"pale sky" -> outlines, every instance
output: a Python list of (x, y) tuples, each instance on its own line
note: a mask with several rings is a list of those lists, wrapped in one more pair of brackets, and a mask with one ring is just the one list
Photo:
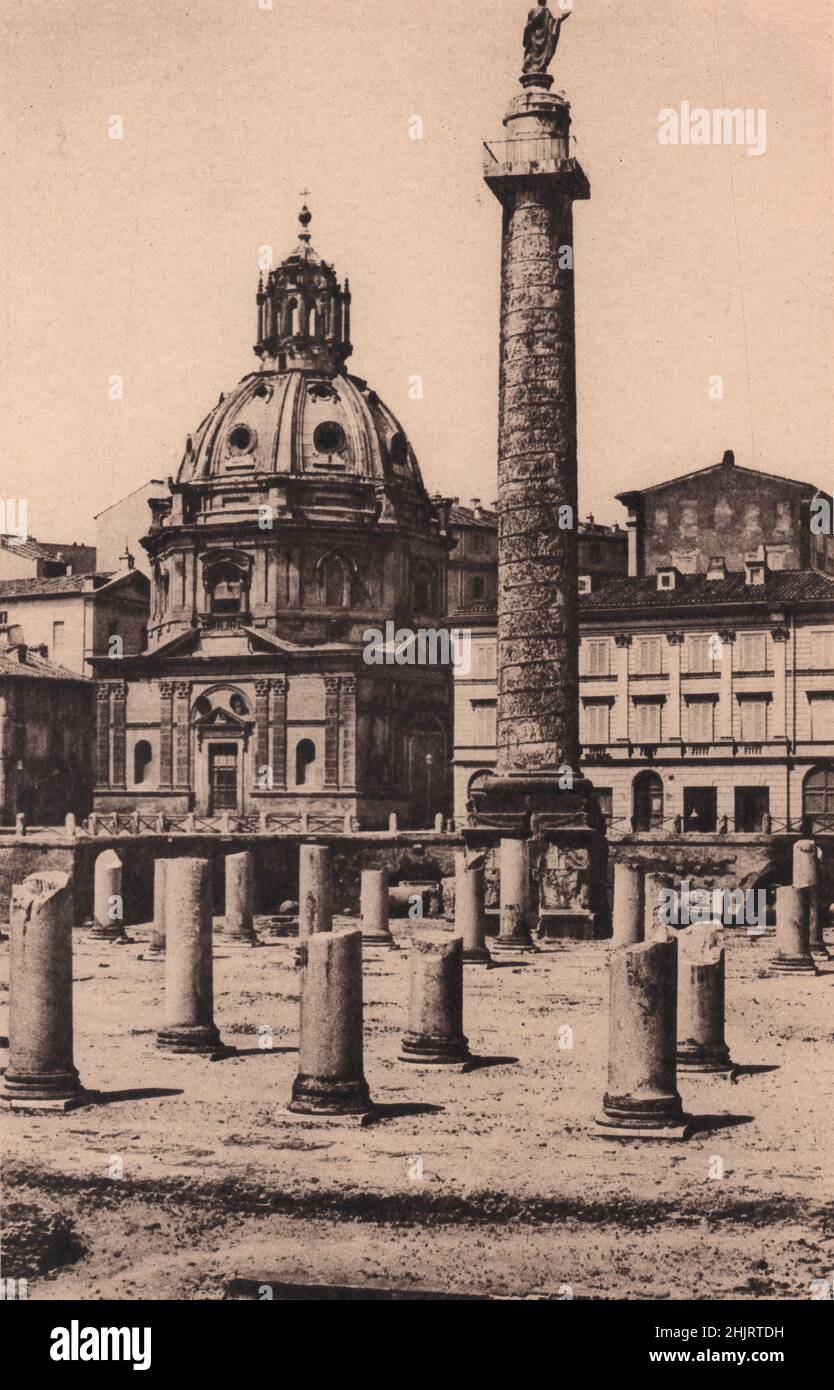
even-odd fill
[[(401, 420), (417, 451), (429, 489), (463, 497), (495, 497), (500, 208), (481, 180), (482, 139), (502, 138), (502, 115), (517, 90), (526, 1), (274, 0), (272, 11), (245, 0), (3, 0), (3, 266), (0, 280), (5, 441), (0, 497), (28, 498), (30, 533), (51, 540), (91, 539), (93, 514), (149, 478), (175, 472), (186, 438), (220, 396), (253, 368), (258, 247), (270, 243), (278, 261), (295, 245), (301, 190), (308, 187), (314, 247), (350, 279), (354, 295), (352, 372), (367, 378)], [(614, 493), (716, 461), (731, 446), (738, 462), (831, 485), (831, 9), (824, 0), (577, 0), (553, 66), (557, 85), (571, 100), (578, 155), (592, 184), (592, 201), (577, 205), (575, 244), (579, 394), (580, 494), (583, 513), (623, 520)], [(738, 147), (660, 146), (657, 113), (682, 103), (766, 110), (767, 152), (757, 159)], [(108, 400), (109, 377), (124, 377), (124, 400)], [(708, 378), (724, 377), (725, 399), (709, 400)], [(409, 378), (424, 377), (424, 400), (409, 400)], [(107, 138), (113, 115), (123, 118), (124, 140)], [(409, 120), (422, 117), (424, 139), (409, 139)]]

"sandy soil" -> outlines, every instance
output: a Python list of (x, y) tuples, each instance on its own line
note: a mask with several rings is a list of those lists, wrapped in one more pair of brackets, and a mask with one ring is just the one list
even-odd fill
[[(134, 928), (135, 944), (116, 948), (76, 935), (76, 1063), (97, 1102), (65, 1116), (3, 1118), (5, 1197), (70, 1217), (85, 1251), (75, 1262), (29, 1282), (29, 1298), (221, 1298), (231, 1277), (268, 1272), (288, 1282), (358, 1284), (496, 1296), (598, 1299), (761, 1298), (808, 1299), (811, 1281), (834, 1276), (834, 1164), (831, 1158), (834, 961), (819, 978), (765, 977), (772, 942), (728, 939), (728, 1041), (742, 1072), (737, 1081), (681, 1075), (678, 1086), (697, 1130), (687, 1143), (621, 1142), (593, 1137), (592, 1122), (606, 1084), (608, 943), (572, 944), (491, 970), (466, 968), (466, 1030), (481, 1065), (465, 1075), (418, 1070), (396, 1060), (407, 995), (407, 952), (368, 952), (365, 972), (366, 1074), (382, 1115), (363, 1129), (290, 1121), (284, 1111), (296, 1067), (297, 985), (292, 941), (241, 951), (216, 942), (216, 1019), (237, 1055), (221, 1061), (166, 1056), (155, 1049), (164, 967), (143, 958), (142, 931)], [(0, 948), (0, 1034), (8, 1034), (8, 944)], [(258, 1047), (262, 1027), (272, 1028), (272, 1051)]]

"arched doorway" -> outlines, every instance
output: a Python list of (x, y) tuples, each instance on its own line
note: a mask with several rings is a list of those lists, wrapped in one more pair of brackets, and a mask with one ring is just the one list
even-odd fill
[(642, 772), (635, 777), (633, 785), (633, 829), (638, 832), (662, 828), (663, 818), (664, 796), (662, 780), (656, 772), (648, 770)]
[(803, 785), (803, 828), (805, 833), (813, 834), (819, 831), (834, 831), (834, 765), (824, 765), (811, 770), (806, 776)]

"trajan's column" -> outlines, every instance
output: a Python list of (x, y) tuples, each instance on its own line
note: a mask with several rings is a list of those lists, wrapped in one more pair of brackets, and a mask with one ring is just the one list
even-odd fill
[(498, 755), (496, 773), (474, 793), (466, 839), (473, 846), (496, 849), (500, 839), (529, 839), (532, 875), (530, 925), (542, 936), (592, 936), (606, 933), (605, 844), (600, 815), (589, 783), (579, 773), (578, 685), (577, 458), (573, 201), (591, 197), (588, 179), (570, 151), (570, 107), (564, 96), (551, 91), (553, 77), (548, 73), (568, 11), (567, 2), (555, 17), (544, 2), (531, 9), (525, 31), (521, 91), (512, 101), (504, 119), (506, 137), (486, 144), (485, 181), (502, 205), (502, 237), (498, 483), (499, 543), (498, 616)]

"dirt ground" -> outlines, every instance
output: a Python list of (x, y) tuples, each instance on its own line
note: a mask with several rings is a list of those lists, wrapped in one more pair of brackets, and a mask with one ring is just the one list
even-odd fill
[[(737, 1080), (681, 1075), (678, 1085), (696, 1131), (684, 1144), (594, 1138), (593, 1119), (606, 1085), (608, 943), (571, 943), (491, 970), (467, 967), (465, 1028), (480, 1064), (467, 1074), (420, 1070), (396, 1060), (407, 1000), (407, 952), (367, 951), (365, 974), (366, 1074), (381, 1115), (365, 1129), (290, 1120), (284, 1111), (296, 1069), (297, 981), (291, 940), (232, 950), (215, 939), (216, 1020), (237, 1054), (222, 1061), (162, 1055), (155, 1046), (165, 967), (143, 958), (143, 931), (133, 928), (134, 944), (118, 947), (75, 937), (76, 1064), (95, 1102), (64, 1116), (4, 1116), (4, 1199), (71, 1222), (78, 1242), (73, 1261), (29, 1279), (29, 1298), (222, 1299), (232, 1278), (266, 1273), (290, 1283), (347, 1284), (495, 1297), (602, 1299), (809, 1299), (813, 1280), (834, 1278), (832, 1120), (834, 960), (820, 977), (766, 977), (772, 941), (730, 936), (727, 951), (728, 1043), (741, 1072)], [(8, 1036), (8, 949), (0, 946), (0, 1035)], [(2, 1273), (15, 1274), (8, 1249)]]

